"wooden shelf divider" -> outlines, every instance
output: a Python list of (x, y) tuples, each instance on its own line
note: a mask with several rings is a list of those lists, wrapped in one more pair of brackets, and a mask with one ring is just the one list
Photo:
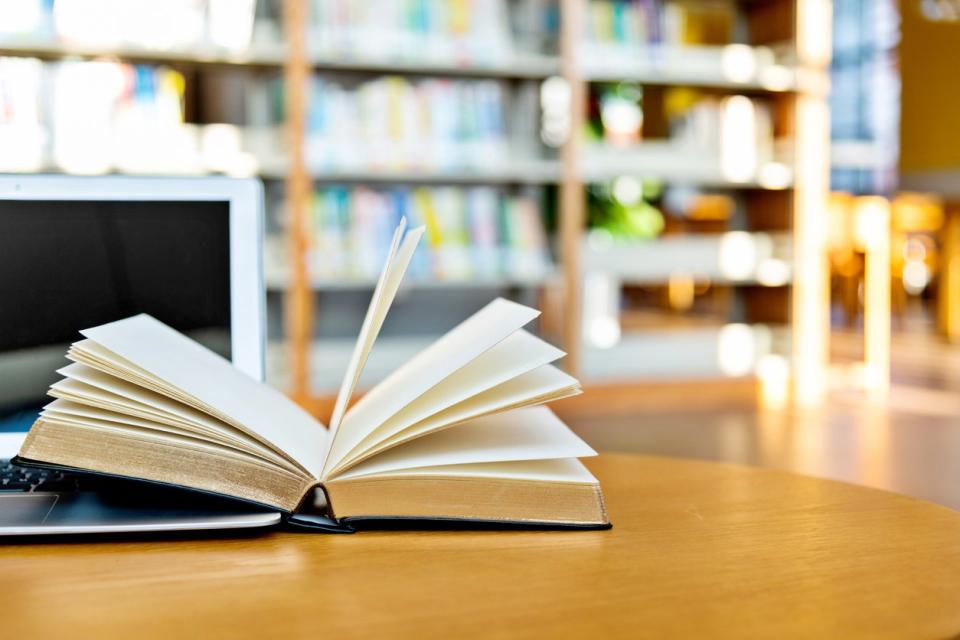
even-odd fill
[(310, 350), (313, 328), (313, 295), (307, 263), (310, 244), (309, 227), (306, 220), (310, 199), (311, 185), (302, 142), (306, 136), (310, 66), (306, 45), (307, 15), (307, 0), (283, 0), (283, 28), (288, 43), (287, 56), (284, 67), (286, 110), (286, 129), (290, 159), (289, 172), (286, 179), (288, 215), (288, 241), (292, 263), (290, 273), (291, 280), (286, 299), (286, 324), (292, 373), (290, 393), (293, 398), (302, 403), (310, 396)]

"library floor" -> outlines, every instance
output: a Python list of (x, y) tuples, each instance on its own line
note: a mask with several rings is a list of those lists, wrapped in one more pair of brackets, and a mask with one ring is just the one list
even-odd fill
[[(812, 411), (759, 409), (750, 395), (730, 386), (690, 388), (683, 396), (674, 392), (675, 401), (664, 400), (664, 389), (624, 388), (619, 392), (635, 396), (614, 409), (590, 413), (585, 407), (562, 413), (576, 431), (599, 451), (631, 452), (722, 461), (782, 469), (887, 489), (960, 509), (960, 346), (948, 346), (925, 332), (895, 336), (892, 345), (893, 385), (887, 402), (869, 403), (859, 391), (832, 391), (825, 405)], [(834, 354), (849, 355), (850, 336), (835, 338)], [(649, 394), (652, 408), (644, 409), (644, 394)]]

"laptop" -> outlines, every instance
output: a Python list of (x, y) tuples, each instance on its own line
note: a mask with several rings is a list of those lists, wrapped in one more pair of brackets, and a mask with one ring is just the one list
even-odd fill
[(55, 371), (68, 363), (64, 356), (69, 344), (80, 339), (79, 330), (145, 312), (205, 344), (257, 380), (264, 376), (265, 317), (262, 266), (263, 191), (258, 180), (222, 178), (164, 178), (34, 176), (0, 176), (0, 535), (29, 535), (252, 528), (274, 526), (281, 516), (234, 501), (132, 481), (101, 479), (22, 468), (9, 464), (41, 408), (49, 401), (45, 390), (59, 378)]

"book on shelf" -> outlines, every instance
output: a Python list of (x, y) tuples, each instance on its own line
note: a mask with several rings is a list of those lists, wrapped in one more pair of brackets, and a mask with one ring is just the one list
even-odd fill
[(185, 77), (166, 66), (136, 65), (107, 61), (65, 61), (46, 63), (30, 58), (0, 58), (0, 134), (7, 144), (0, 145), (0, 163), (15, 170), (38, 170), (49, 164), (70, 172), (83, 173), (101, 173), (113, 170), (140, 172), (166, 168), (177, 173), (201, 172), (199, 142), (196, 131), (184, 125)]
[(512, 50), (512, 40), (506, 0), (474, 0), (470, 2), (452, 2), (448, 0), (420, 0), (413, 2), (390, 0), (312, 0), (309, 13), (309, 32), (314, 52), (322, 57), (367, 60), (401, 61), (449, 64), (490, 64), (498, 62), (509, 56)]
[(669, 88), (665, 94), (665, 114), (667, 118), (671, 142), (679, 147), (717, 155), (726, 172), (745, 179), (755, 175), (760, 164), (774, 160), (775, 146), (773, 117), (770, 103), (766, 99), (736, 95), (719, 97), (687, 88)]
[[(63, 61), (51, 65), (52, 89), (50, 110), (53, 162), (68, 171), (80, 173), (101, 173), (114, 169), (133, 172), (147, 172), (180, 165), (187, 169), (195, 143), (188, 129), (184, 128), (184, 109), (185, 79), (182, 74), (164, 66), (134, 65), (105, 61)], [(200, 171), (198, 166), (190, 172)]]
[(588, 5), (584, 27), (584, 38), (590, 46), (608, 48), (612, 45), (622, 47), (641, 45), (660, 42), (662, 3), (657, 0), (592, 0)]
[[(399, 76), (385, 76), (350, 85), (316, 75), (312, 80), (305, 149), (308, 166), (318, 171), (392, 170), (397, 171), (449, 171), (465, 168), (485, 167), (508, 161), (508, 137), (504, 115), (506, 100), (504, 89), (496, 80), (453, 80), (432, 78), (413, 80)], [(282, 80), (274, 78), (267, 91), (251, 89), (248, 112), (256, 115), (255, 126), (276, 126), (284, 120)]]
[(588, 47), (598, 51), (622, 51), (654, 45), (680, 46), (703, 45), (722, 45), (731, 42), (737, 17), (737, 9), (734, 2), (710, 0), (590, 0), (584, 23), (584, 38)]
[[(98, 174), (112, 171), (149, 174), (153, 173), (189, 175), (217, 172), (246, 176), (256, 171), (258, 161), (249, 150), (256, 142), (251, 133), (236, 126), (219, 123), (200, 125), (185, 122), (186, 79), (182, 73), (164, 65), (130, 64), (103, 60), (44, 62), (34, 58), (0, 57), (0, 169), (8, 171), (36, 171), (54, 169), (81, 174)], [(277, 131), (270, 131), (270, 138), (277, 138)]]
[(8, 0), (0, 4), (0, 39), (8, 39), (15, 44), (18, 40), (61, 42), (70, 45), (104, 48), (131, 46), (141, 49), (158, 51), (187, 50), (200, 44), (233, 51), (250, 48), (258, 0), (55, 0)]
[[(506, 278), (541, 278), (549, 272), (551, 263), (546, 235), (537, 198), (531, 193), (509, 194), (490, 186), (462, 188), (453, 187), (383, 188), (333, 186), (320, 188), (314, 192), (311, 216), (312, 240), (308, 258), (311, 274), (325, 280), (349, 279), (368, 280), (376, 276), (383, 257), (389, 249), (393, 230), (402, 217), (426, 228), (425, 247), (415, 255), (409, 270), (410, 276), (418, 280), (435, 279), (442, 281)], [(280, 263), (279, 256), (270, 255), (270, 261)]]
[[(653, 109), (666, 123), (667, 137), (646, 136), (641, 130), (644, 118), (640, 91), (628, 100), (629, 93), (622, 84), (617, 86), (601, 84), (592, 91), (585, 131), (588, 138), (603, 141), (588, 146), (586, 167), (594, 171), (601, 170), (606, 163), (622, 166), (618, 173), (641, 172), (665, 177), (700, 174), (736, 183), (760, 180), (768, 164), (780, 165), (763, 180), (773, 188), (780, 188), (790, 180), (790, 169), (777, 161), (787, 156), (775, 138), (773, 103), (767, 98), (739, 94), (727, 95), (686, 87), (671, 86), (657, 93), (660, 104)], [(649, 168), (641, 170), (643, 163)]]
[[(259, 44), (274, 44), (281, 41), (282, 3), (278, 0), (55, 0), (6, 0), (0, 4), (0, 38), (14, 42), (47, 42), (106, 49), (128, 46), (146, 50), (186, 52), (197, 46), (234, 53), (247, 51)], [(474, 0), (468, 3), (443, 0), (311, 0), (308, 9), (308, 38), (315, 56), (327, 58), (450, 64), (496, 64), (507, 58), (514, 50), (507, 0)]]
[(364, 320), (327, 429), (279, 392), (232, 367), (228, 361), (149, 316), (140, 315), (81, 331), (84, 339), (70, 346), (63, 379), (49, 389), (55, 400), (45, 407), (22, 447), (16, 462), (138, 479), (237, 498), (283, 512), (288, 523), (315, 530), (348, 531), (359, 521), (397, 518), (601, 528), (610, 527), (599, 483), (577, 459), (596, 453), (541, 404), (580, 393), (579, 382), (550, 364), (564, 353), (523, 329), (539, 312), (503, 299), (495, 300), (414, 357), (355, 402), (353, 396), (360, 376), (424, 228), (406, 231), (401, 220)]

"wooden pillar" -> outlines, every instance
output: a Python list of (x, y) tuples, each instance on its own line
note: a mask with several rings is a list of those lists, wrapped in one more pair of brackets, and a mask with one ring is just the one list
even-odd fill
[(572, 375), (578, 375), (581, 366), (582, 336), (582, 281), (581, 244), (585, 222), (585, 192), (580, 170), (580, 160), (587, 99), (585, 82), (580, 70), (579, 59), (579, 44), (583, 34), (586, 0), (561, 0), (561, 26), (560, 39), (561, 73), (569, 88), (570, 106), (570, 119), (568, 135), (561, 148), (561, 176), (559, 206), (560, 257), (563, 276), (563, 348), (567, 351), (566, 368)]
[(283, 0), (283, 27), (287, 48), (284, 72), (286, 123), (286, 140), (289, 156), (289, 172), (286, 179), (286, 197), (288, 221), (287, 235), (290, 269), (290, 280), (285, 299), (285, 320), (291, 376), (290, 395), (303, 404), (309, 397), (309, 366), (312, 337), (313, 295), (307, 262), (307, 255), (310, 244), (308, 217), (311, 198), (311, 183), (304, 158), (304, 146), (310, 78), (310, 67), (306, 46), (307, 14), (307, 0)]

